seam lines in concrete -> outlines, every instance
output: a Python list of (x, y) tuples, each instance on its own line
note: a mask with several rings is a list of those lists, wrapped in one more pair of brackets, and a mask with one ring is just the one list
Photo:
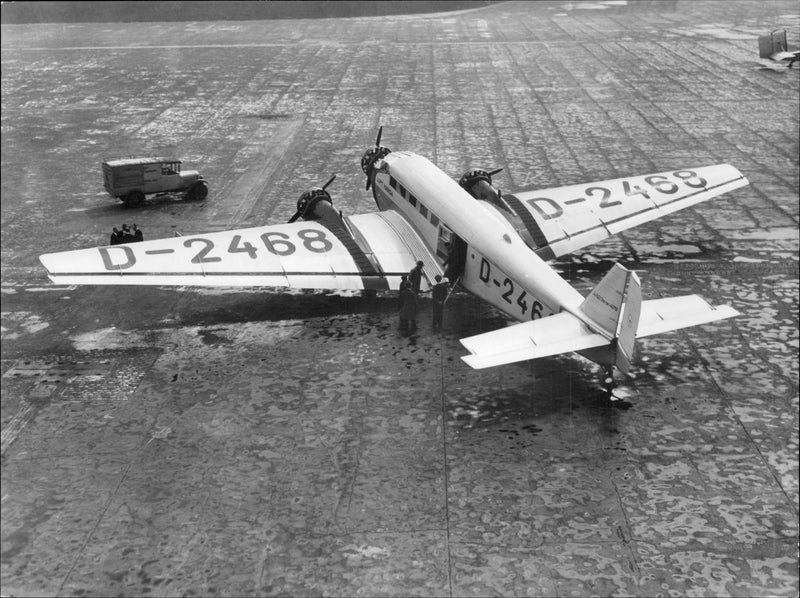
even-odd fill
[(443, 463), (445, 519), (445, 533), (448, 573), (448, 595), (453, 597), (453, 584), (451, 546), (449, 510), (449, 471), (447, 454), (447, 406), (445, 388), (445, 366), (444, 359), (445, 345), (443, 337), (439, 332), (440, 357), (441, 390), (440, 394), (442, 423), (442, 441)]
[(84, 542), (76, 554), (72, 564), (61, 583), (58, 589), (57, 595), (62, 595), (64, 588), (81, 558), (86, 548), (91, 540), (109, 508), (117, 495), (122, 484), (126, 478), (131, 467), (131, 462), (129, 461), (124, 470), (114, 491), (108, 499), (100, 515), (89, 533), (88, 533)]

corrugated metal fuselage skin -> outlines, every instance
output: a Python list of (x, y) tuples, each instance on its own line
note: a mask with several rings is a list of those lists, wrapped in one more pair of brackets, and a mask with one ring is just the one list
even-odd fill
[(507, 220), (489, 210), (458, 185), (455, 181), (424, 157), (410, 152), (392, 152), (377, 163), (373, 181), (373, 194), (380, 210), (396, 210), (412, 225), (434, 255), (443, 262), (442, 238), (449, 231), (461, 238), (468, 246), (464, 272), (460, 282), (468, 290), (517, 320), (524, 321), (557, 313), (563, 309), (574, 312), (584, 299), (581, 295), (527, 246)]

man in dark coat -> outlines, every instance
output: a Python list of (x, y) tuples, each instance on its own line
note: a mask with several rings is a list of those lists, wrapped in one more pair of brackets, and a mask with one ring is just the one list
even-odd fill
[(423, 265), (424, 265), (422, 261), (418, 261), (415, 267), (409, 272), (408, 279), (410, 281), (412, 288), (415, 293), (419, 293), (420, 289), (422, 274)]
[(434, 330), (441, 330), (443, 321), (443, 311), (444, 303), (448, 295), (449, 286), (447, 282), (442, 280), (442, 276), (437, 274), (435, 277), (436, 283), (432, 288), (433, 310), (433, 322), (432, 326)]
[(133, 240), (137, 242), (143, 241), (143, 235), (142, 231), (136, 226), (135, 222), (132, 226), (133, 232)]
[(122, 235), (120, 231), (115, 227), (113, 227), (113, 229), (112, 233), (110, 237), (110, 245), (116, 245), (122, 242)]
[(402, 308), (403, 300), (403, 291), (408, 288), (411, 288), (411, 285), (406, 274), (401, 275), (401, 281), (399, 286), (398, 303), (398, 310)]
[(400, 320), (400, 329), (403, 334), (411, 334), (415, 332), (417, 327), (417, 296), (411, 287), (406, 287), (401, 293)]

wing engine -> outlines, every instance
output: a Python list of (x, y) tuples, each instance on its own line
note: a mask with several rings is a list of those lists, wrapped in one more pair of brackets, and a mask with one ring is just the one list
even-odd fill
[(298, 200), (296, 213), (289, 219), (288, 223), (294, 223), (300, 216), (304, 220), (317, 220), (335, 218), (341, 219), (340, 214), (333, 209), (331, 195), (325, 190), (336, 178), (335, 173), (321, 188), (315, 187), (303, 193)]

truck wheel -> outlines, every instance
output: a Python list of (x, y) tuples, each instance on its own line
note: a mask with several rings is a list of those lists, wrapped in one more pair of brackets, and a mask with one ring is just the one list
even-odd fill
[(186, 195), (186, 199), (190, 201), (199, 201), (205, 199), (208, 193), (208, 189), (206, 184), (202, 182), (196, 182), (189, 190)]
[(123, 200), (127, 208), (128, 207), (136, 207), (141, 205), (145, 198), (145, 194), (138, 190), (134, 190), (129, 193), (125, 196)]

